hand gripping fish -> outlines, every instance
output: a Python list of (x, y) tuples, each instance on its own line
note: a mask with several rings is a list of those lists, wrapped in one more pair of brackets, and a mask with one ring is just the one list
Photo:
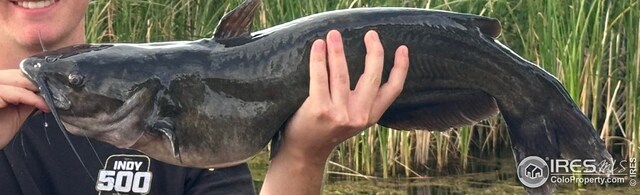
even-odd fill
[[(556, 78), (536, 65), (524, 59), (496, 40), (501, 30), (500, 23), (495, 19), (451, 12), (408, 8), (366, 8), (332, 11), (309, 16), (256, 32), (250, 32), (250, 23), (260, 4), (260, 0), (248, 0), (222, 18), (213, 38), (190, 41), (137, 44), (85, 44), (42, 53), (22, 61), (21, 70), (38, 86), (59, 123), (72, 134), (83, 135), (110, 143), (118, 147), (138, 150), (158, 160), (182, 166), (210, 168), (231, 166), (245, 161), (260, 151), (270, 140), (277, 147), (284, 124), (301, 105), (308, 95), (310, 46), (314, 40), (322, 38), (333, 28), (342, 32), (352, 86), (363, 72), (365, 53), (363, 38), (367, 31), (376, 30), (386, 51), (383, 75), (388, 75), (393, 64), (394, 49), (401, 45), (410, 47), (410, 67), (403, 92), (378, 121), (380, 125), (400, 130), (443, 130), (476, 123), (500, 112), (508, 125), (514, 157), (518, 163), (528, 156), (605, 161), (612, 160), (587, 117), (582, 113)], [(541, 187), (527, 190), (531, 193), (550, 193), (555, 186), (548, 181)]]

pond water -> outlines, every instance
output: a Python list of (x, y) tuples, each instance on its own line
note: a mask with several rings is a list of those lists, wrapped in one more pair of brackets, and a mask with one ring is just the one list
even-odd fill
[[(452, 175), (432, 176), (421, 178), (371, 179), (348, 177), (337, 174), (329, 174), (325, 184), (323, 194), (421, 194), (434, 195), (457, 194), (525, 194), (523, 187), (519, 183), (515, 171), (515, 164), (512, 158), (501, 158), (485, 165), (478, 166), (471, 168), (476, 172)], [(591, 184), (579, 187), (574, 184), (559, 184), (555, 194), (640, 194), (640, 187), (636, 186), (631, 186), (626, 179), (626, 183), (613, 185), (604, 186)], [(268, 165), (266, 153), (263, 152), (249, 162), (257, 192), (260, 188)]]
[[(518, 183), (516, 177), (512, 173), (510, 177), (504, 177), (499, 173), (472, 173), (462, 175), (438, 177), (411, 180), (403, 179), (384, 180), (336, 181), (329, 180), (325, 186), (324, 190), (324, 194), (429, 194), (433, 195), (458, 194), (525, 194), (523, 187)], [(610, 186), (606, 187), (600, 186), (586, 186), (582, 188), (578, 188), (571, 184), (564, 184), (559, 186), (555, 194), (640, 194), (640, 188), (636, 187), (631, 187), (627, 184), (616, 186)]]

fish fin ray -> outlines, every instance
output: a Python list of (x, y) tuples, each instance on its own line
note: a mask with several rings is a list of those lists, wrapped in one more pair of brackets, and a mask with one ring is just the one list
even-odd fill
[(457, 89), (458, 90), (435, 90), (418, 94), (413, 97), (396, 101), (385, 113), (379, 121), (380, 125), (396, 129), (411, 130), (417, 129), (422, 130), (445, 130), (466, 125), (472, 125), (480, 121), (488, 118), (498, 113), (497, 106), (493, 97), (481, 91)]
[(250, 38), (250, 29), (252, 20), (255, 14), (260, 6), (261, 2), (260, 0), (247, 0), (227, 14), (221, 19), (214, 33), (214, 37), (213, 38), (217, 41), (222, 42), (231, 40), (236, 39), (245, 39)]

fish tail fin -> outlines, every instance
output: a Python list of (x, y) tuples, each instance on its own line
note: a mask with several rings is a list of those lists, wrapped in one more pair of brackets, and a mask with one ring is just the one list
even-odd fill
[[(601, 140), (597, 135), (591, 123), (577, 107), (573, 106), (572, 108), (556, 111), (548, 115), (519, 117), (519, 120), (508, 117), (508, 115), (503, 115), (509, 126), (509, 133), (511, 138), (512, 150), (516, 161), (518, 178), (529, 194), (550, 194), (554, 192), (556, 184), (551, 182), (550, 177), (549, 163), (551, 159), (594, 159), (598, 162), (608, 161), (612, 162), (611, 156), (606, 150)], [(541, 170), (540, 175), (536, 175), (536, 170)]]
[(612, 163), (612, 156), (607, 150), (602, 140), (597, 133), (591, 122), (576, 106), (559, 112), (554, 117), (554, 122), (560, 145), (561, 156), (568, 159), (595, 159), (598, 163), (603, 162)]

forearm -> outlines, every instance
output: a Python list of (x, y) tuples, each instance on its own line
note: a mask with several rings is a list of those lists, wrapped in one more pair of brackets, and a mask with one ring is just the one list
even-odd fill
[(301, 151), (290, 150), (291, 148), (283, 146), (282, 149), (275, 158), (273, 158), (265, 178), (260, 194), (266, 195), (277, 194), (302, 194), (306, 195), (317, 194), (321, 194), (325, 164), (330, 152), (322, 152), (318, 151), (310, 153), (305, 153)]

